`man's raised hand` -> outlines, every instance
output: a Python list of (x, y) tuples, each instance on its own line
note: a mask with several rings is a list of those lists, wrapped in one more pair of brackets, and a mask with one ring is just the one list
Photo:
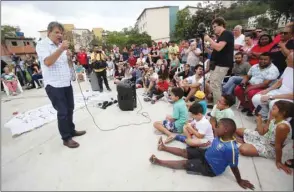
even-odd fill
[(69, 47), (69, 42), (66, 40), (62, 41), (62, 42), (60, 47), (63, 51), (68, 49)]

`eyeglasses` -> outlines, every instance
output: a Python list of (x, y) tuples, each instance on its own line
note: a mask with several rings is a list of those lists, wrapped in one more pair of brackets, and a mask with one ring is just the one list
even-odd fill
[(280, 32), (281, 35), (288, 35), (290, 33), (288, 32)]

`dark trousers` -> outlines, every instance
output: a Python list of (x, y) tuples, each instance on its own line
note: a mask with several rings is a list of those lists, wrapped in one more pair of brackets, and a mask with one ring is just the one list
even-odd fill
[(103, 91), (103, 82), (101, 81), (104, 81), (104, 83), (107, 89), (109, 89), (109, 85), (108, 83), (106, 69), (100, 72), (96, 72), (97, 77), (99, 86), (101, 91), (102, 89)]
[(72, 138), (75, 132), (75, 125), (73, 121), (74, 99), (72, 86), (66, 87), (57, 88), (50, 86), (52, 85), (47, 85), (45, 89), (48, 96), (53, 106), (57, 112), (58, 128), (62, 138), (62, 140), (66, 141)]
[(151, 98), (152, 98), (155, 93), (156, 97), (156, 100), (158, 100), (162, 98), (163, 96), (164, 98), (164, 95), (162, 91), (158, 89), (157, 89), (154, 87), (150, 92), (148, 96)]
[(43, 78), (42, 75), (43, 74), (35, 74), (32, 76), (32, 80), (37, 83), (38, 86), (40, 87), (41, 86), (39, 81), (38, 80)]

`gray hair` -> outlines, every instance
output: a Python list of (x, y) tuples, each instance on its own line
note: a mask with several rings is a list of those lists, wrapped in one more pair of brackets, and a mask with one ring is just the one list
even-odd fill
[(48, 33), (53, 31), (54, 28), (57, 28), (63, 32), (64, 32), (64, 28), (62, 24), (58, 22), (52, 21), (54, 22), (50, 22), (48, 25), (47, 30)]
[(242, 30), (242, 26), (241, 25), (237, 25), (237, 27), (236, 25), (234, 29), (239, 29), (241, 31)]

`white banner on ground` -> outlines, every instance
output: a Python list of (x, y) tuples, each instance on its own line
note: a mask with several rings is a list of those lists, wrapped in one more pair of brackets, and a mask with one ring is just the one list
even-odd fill
[[(51, 104), (49, 104), (21, 113), (16, 115), (11, 119), (4, 125), (5, 128), (9, 128), (11, 130), (12, 136), (20, 135), (21, 134), (32, 130), (43, 126), (43, 125), (53, 121), (57, 119), (57, 112), (53, 107)], [(94, 102), (110, 101), (112, 97), (113, 98), (115, 99), (117, 98), (113, 96), (113, 93), (108, 93), (88, 92), (84, 92), (85, 99), (87, 104)], [(75, 110), (79, 109), (85, 106), (84, 100), (82, 95), (81, 93), (79, 94), (74, 95), (75, 105)]]

